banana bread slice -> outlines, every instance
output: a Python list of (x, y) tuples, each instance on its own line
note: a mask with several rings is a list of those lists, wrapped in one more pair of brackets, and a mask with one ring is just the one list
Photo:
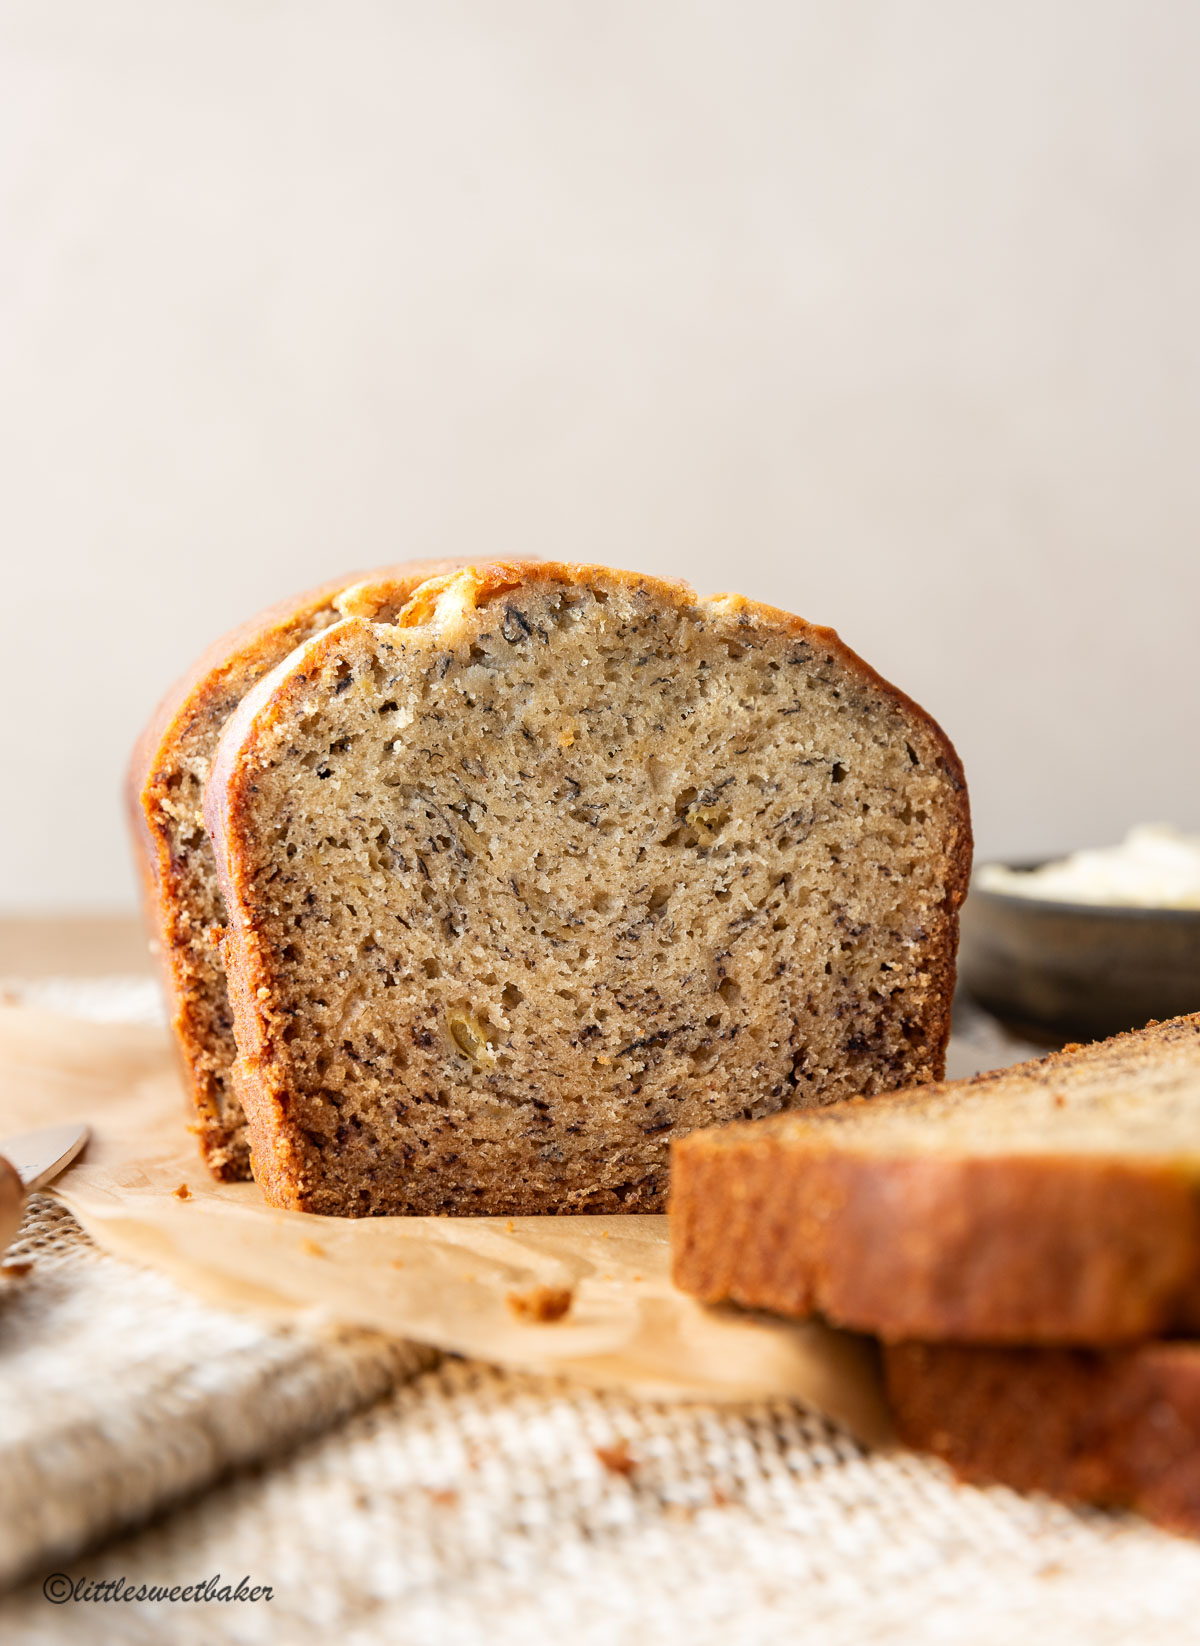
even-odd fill
[(962, 1479), (977, 1483), (994, 1482), (1100, 1506), (1133, 1508), (1174, 1532), (1200, 1536), (1200, 1343), (1157, 1341), (1114, 1350), (988, 1348), (950, 1344), (903, 1343), (884, 1349), (886, 1386), (898, 1433), (906, 1444), (942, 1457)]
[(690, 1137), (674, 1147), (671, 1222), (675, 1280), (684, 1289), (712, 1302), (727, 1299), (800, 1317), (819, 1311), (836, 1323), (897, 1339), (1018, 1344), (1102, 1345), (1164, 1334), (1200, 1322), (1200, 1013), (976, 1078), (911, 1091), (870, 1106), (855, 1102)]
[(231, 923), (226, 950), (237, 1022), (237, 1084), (248, 1115), (255, 1175), (270, 1203), (329, 1214), (661, 1210), (670, 1136), (702, 1124), (901, 1086), (941, 1070), (971, 838), (961, 769), (944, 733), (842, 645), (832, 632), (728, 595), (701, 602), (687, 586), (589, 566), (490, 564), (427, 584), (392, 624), (351, 619), (307, 643), (249, 694), (222, 735), (205, 807)]
[(382, 615), (394, 614), (421, 582), (462, 562), (445, 560), (414, 562), (371, 575), (346, 576), (274, 605), (215, 642), (168, 693), (135, 746), (129, 769), (127, 795), (147, 929), (158, 953), (172, 1027), (195, 1115), (195, 1126), (204, 1159), (215, 1177), (228, 1180), (249, 1177), (249, 1158), (241, 1106), (228, 1080), (235, 1049), (231, 1010), (218, 947), (226, 916), (202, 815), (203, 789), (220, 730), (246, 691), (297, 646), (344, 617), (348, 605)]

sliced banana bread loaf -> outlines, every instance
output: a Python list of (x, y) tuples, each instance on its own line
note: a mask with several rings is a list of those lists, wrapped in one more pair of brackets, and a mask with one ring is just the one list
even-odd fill
[(1120, 1350), (1012, 1349), (907, 1342), (884, 1349), (887, 1392), (900, 1437), (911, 1446), (938, 1454), (966, 1481), (1003, 1483), (1021, 1490), (1040, 1490), (1070, 1500), (1135, 1509), (1173, 1531), (1200, 1536), (1200, 1346), (1194, 1342), (1151, 1342)]
[(426, 561), (387, 569), (364, 583), (362, 574), (342, 578), (277, 604), (216, 642), (167, 694), (133, 751), (127, 789), (147, 928), (158, 949), (173, 1030), (196, 1114), (195, 1127), (208, 1168), (220, 1179), (248, 1177), (249, 1159), (241, 1107), (228, 1079), (235, 1052), (231, 1011), (218, 947), (226, 915), (202, 818), (202, 795), (216, 741), (224, 723), (247, 689), (303, 642), (344, 616), (348, 590), (352, 607), (385, 616), (396, 612), (420, 582), (460, 562)]
[(249, 694), (225, 730), (207, 789), (206, 813), (231, 922), (226, 952), (237, 1019), (237, 1084), (248, 1114), (255, 1175), (271, 1203), (328, 1213), (656, 1211), (664, 1204), (668, 1138), (702, 1124), (902, 1086), (941, 1071), (953, 983), (957, 914), (969, 867), (968, 806), (959, 763), (940, 729), (823, 629), (728, 595), (701, 602), (688, 587), (591, 566), (495, 564), (430, 582), (392, 624), (351, 619), (310, 640)]
[(1200, 1324), (1200, 1013), (973, 1079), (908, 1092), (870, 1106), (858, 1102), (689, 1137), (674, 1146), (671, 1221), (675, 1281), (708, 1302), (728, 1299), (801, 1317), (819, 1311), (836, 1323), (889, 1337), (1015, 1344), (1110, 1344)]

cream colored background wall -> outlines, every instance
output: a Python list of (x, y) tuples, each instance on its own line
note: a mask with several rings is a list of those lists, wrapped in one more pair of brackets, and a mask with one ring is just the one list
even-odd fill
[(275, 596), (350, 566), (414, 554), (532, 551), (635, 565), (765, 597), (831, 624), (943, 720), (967, 762), (982, 850), (1018, 853), (1109, 839), (1143, 815), (1200, 827), (1196, 749), (1200, 387), (1200, 6), (1156, 0), (939, 0), (726, 0), (306, 0), (0, 0), (0, 544), (2, 548), (0, 907), (120, 907), (133, 898), (117, 795), (125, 749), (166, 681), (213, 635)]

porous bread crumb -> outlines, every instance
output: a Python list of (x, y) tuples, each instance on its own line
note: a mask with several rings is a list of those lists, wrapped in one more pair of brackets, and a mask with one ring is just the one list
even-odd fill
[(237, 1077), (252, 1123), (256, 1174), (271, 1203), (336, 1214), (661, 1210), (669, 1139), (704, 1124), (885, 1090), (942, 1072), (957, 918), (971, 848), (962, 775), (943, 733), (822, 630), (735, 601), (699, 602), (687, 588), (593, 568), (503, 567), (425, 584), (394, 625), (349, 620), (303, 648), (241, 711), (222, 744), (208, 809), (234, 919), (229, 938), (242, 1052)]
[(524, 1291), (511, 1291), (507, 1294), (506, 1301), (512, 1313), (521, 1319), (541, 1323), (550, 1323), (562, 1319), (570, 1310), (574, 1296), (572, 1288), (543, 1285), (536, 1285)]
[(229, 1079), (236, 1050), (221, 949), (227, 915), (202, 814), (203, 792), (221, 729), (245, 693), (297, 647), (342, 618), (350, 608), (362, 616), (393, 617), (420, 583), (460, 562), (440, 560), (387, 568), (365, 580), (344, 578), (270, 608), (215, 644), (164, 699), (134, 749), (129, 774), (129, 800), (146, 914), (152, 933), (149, 948), (161, 965), (168, 998), (170, 1025), (180, 1052), (197, 1119), (195, 1127), (207, 1167), (218, 1180), (234, 1180), (250, 1177), (243, 1110)]

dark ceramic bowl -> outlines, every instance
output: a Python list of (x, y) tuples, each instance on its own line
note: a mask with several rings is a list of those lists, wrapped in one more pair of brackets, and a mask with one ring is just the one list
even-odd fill
[[(974, 883), (962, 911), (959, 975), (965, 992), (1012, 1029), (1045, 1042), (1094, 1039), (1200, 1009), (1200, 910), (1152, 909), (1061, 902), (984, 890)], [(1038, 867), (1033, 862), (1010, 865), (1017, 870)]]

